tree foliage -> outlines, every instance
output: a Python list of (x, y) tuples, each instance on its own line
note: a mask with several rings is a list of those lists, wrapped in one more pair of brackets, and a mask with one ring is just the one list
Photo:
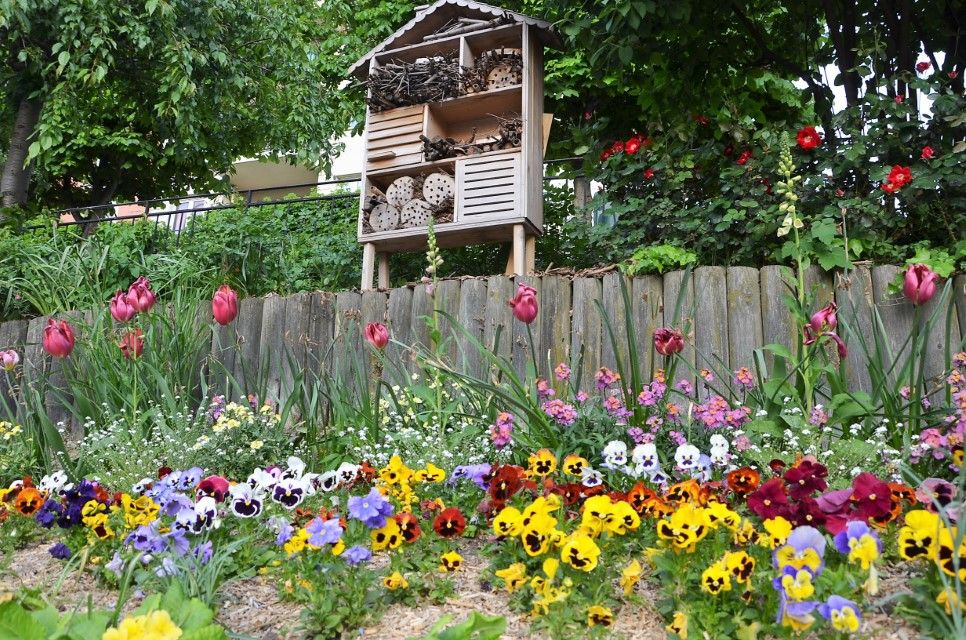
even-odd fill
[[(300, 0), (146, 0), (142, 2), (105, 2), (98, 0), (0, 0), (0, 87), (6, 100), (0, 110), (0, 150), (17, 147), (13, 122), (22, 104), (31, 102), (40, 106), (39, 116), (28, 132), (29, 162), (34, 169), (30, 195), (47, 206), (92, 204), (212, 188), (239, 157), (267, 154), (328, 169), (339, 136), (357, 122), (361, 101), (357, 90), (342, 94), (346, 67), (394, 27), (399, 15), (413, 6), (409, 0), (304, 2)], [(7, 162), (5, 175), (25, 170), (22, 164)]]

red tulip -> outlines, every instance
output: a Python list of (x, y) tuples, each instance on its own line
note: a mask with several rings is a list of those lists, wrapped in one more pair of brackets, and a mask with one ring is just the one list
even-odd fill
[(18, 351), (11, 349), (6, 350), (0, 351), (0, 367), (6, 371), (13, 371), (20, 361)]
[(112, 298), (110, 304), (110, 312), (115, 321), (122, 323), (128, 322), (136, 315), (137, 311), (129, 300), (126, 293), (119, 290)]
[(538, 312), (538, 306), (535, 289), (521, 282), (514, 298), (508, 302), (512, 309), (513, 315), (520, 321), (526, 324), (531, 324), (536, 317)]
[(238, 299), (237, 294), (228, 284), (222, 284), (215, 293), (211, 302), (213, 317), (216, 322), (223, 326), (230, 324), (238, 316)]
[(908, 267), (905, 274), (903, 288), (903, 292), (906, 297), (912, 304), (917, 305), (923, 304), (929, 301), (936, 294), (936, 287), (939, 276), (926, 265), (922, 264), (915, 264)]
[(365, 328), (365, 337), (368, 342), (378, 349), (384, 349), (387, 345), (389, 341), (389, 333), (387, 327), (381, 323), (368, 323)]
[(683, 336), (680, 331), (668, 328), (660, 328), (654, 331), (654, 345), (657, 352), (664, 356), (669, 356), (676, 353), (680, 353), (684, 347), (684, 343)]
[(63, 358), (69, 356), (74, 347), (75, 341), (75, 335), (73, 330), (69, 323), (64, 320), (57, 320), (50, 318), (47, 323), (47, 325), (44, 329), (42, 342), (44, 350), (53, 357)]
[(122, 353), (125, 358), (136, 358), (142, 355), (144, 346), (143, 333), (139, 327), (131, 331), (127, 331), (123, 336), (118, 345)]
[(130, 285), (127, 295), (127, 302), (139, 313), (144, 313), (149, 312), (155, 303), (156, 299), (156, 295), (150, 288), (150, 283), (148, 279), (141, 275), (135, 282)]
[(820, 332), (825, 328), (833, 330), (837, 327), (837, 305), (833, 302), (830, 303), (812, 315), (810, 323), (812, 328), (816, 333)]

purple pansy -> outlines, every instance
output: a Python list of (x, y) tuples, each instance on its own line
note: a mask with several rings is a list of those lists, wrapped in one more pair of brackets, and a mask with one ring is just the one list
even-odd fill
[(372, 488), (366, 496), (354, 496), (349, 498), (348, 503), (349, 516), (362, 522), (371, 529), (376, 529), (385, 526), (387, 517), (393, 515), (393, 507), (376, 488)]

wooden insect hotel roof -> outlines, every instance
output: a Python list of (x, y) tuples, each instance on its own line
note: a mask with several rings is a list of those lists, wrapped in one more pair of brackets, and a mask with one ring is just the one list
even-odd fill
[[(384, 51), (422, 43), (427, 36), (457, 35), (462, 32), (473, 31), (515, 23), (528, 25), (537, 29), (546, 46), (560, 48), (561, 43), (552, 23), (483, 3), (460, 0), (438, 0), (432, 4), (418, 9), (416, 15), (408, 22), (353, 64), (347, 74), (363, 79), (369, 71), (369, 60), (374, 56)], [(481, 22), (466, 24), (465, 20), (475, 18)], [(452, 29), (445, 28), (452, 24)]]

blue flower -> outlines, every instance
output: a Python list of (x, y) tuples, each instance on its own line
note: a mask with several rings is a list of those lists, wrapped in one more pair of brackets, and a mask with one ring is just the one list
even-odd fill
[(63, 508), (58, 501), (48, 499), (42, 506), (35, 515), (36, 522), (45, 528), (51, 528), (56, 519), (63, 513)]
[(202, 565), (206, 565), (210, 561), (213, 554), (213, 545), (211, 541), (207, 541), (203, 543), (196, 544), (192, 551), (195, 558), (199, 560)]
[(342, 554), (343, 559), (351, 566), (357, 566), (362, 563), (368, 561), (372, 555), (369, 549), (363, 546), (357, 546), (359, 545), (348, 548)]
[(62, 542), (58, 542), (49, 548), (49, 552), (52, 557), (63, 560), (69, 559), (72, 555), (70, 548)]
[(121, 556), (119, 552), (115, 551), (112, 560), (105, 565), (105, 568), (113, 573), (120, 578), (124, 564), (123, 558)]
[(354, 496), (349, 498), (348, 503), (349, 517), (361, 521), (370, 529), (377, 529), (385, 526), (387, 517), (393, 515), (393, 507), (376, 488), (372, 488), (367, 496)]
[(308, 543), (316, 547), (320, 547), (326, 544), (336, 544), (342, 535), (342, 529), (337, 518), (323, 520), (322, 518), (316, 517), (306, 526), (306, 530), (309, 534)]

